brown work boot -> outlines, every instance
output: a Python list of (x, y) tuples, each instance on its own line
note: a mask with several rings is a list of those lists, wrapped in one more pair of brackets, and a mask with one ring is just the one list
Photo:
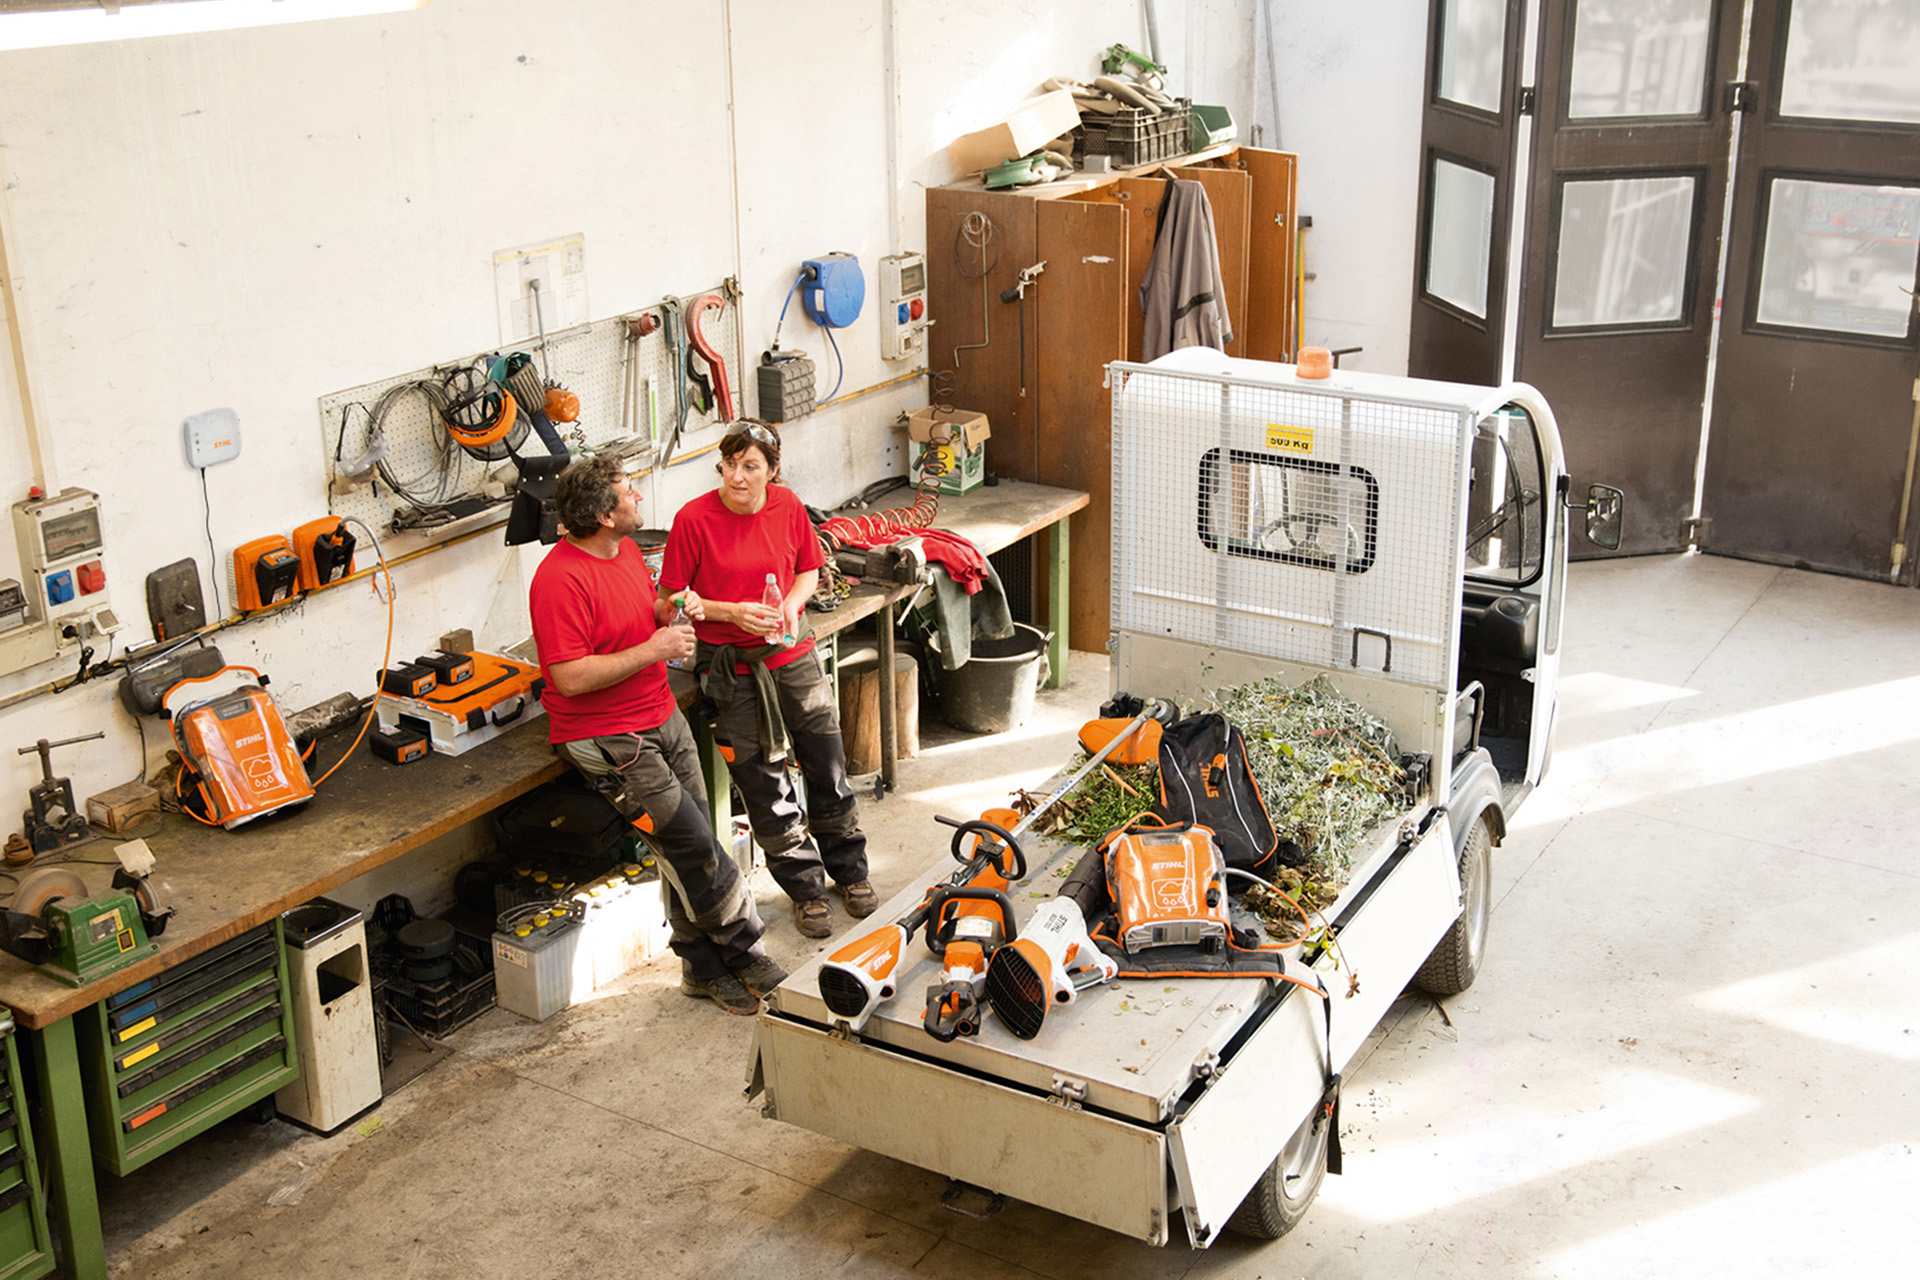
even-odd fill
[(871, 915), (877, 909), (879, 902), (877, 894), (869, 880), (864, 879), (860, 881), (839, 886), (845, 902), (848, 913), (855, 918), (864, 918)]
[(733, 974), (754, 997), (765, 997), (780, 985), (788, 976), (785, 970), (770, 957), (762, 955), (734, 969)]
[(809, 938), (827, 938), (831, 932), (831, 915), (829, 906), (824, 896), (799, 901), (794, 904), (796, 926), (802, 935)]
[(698, 999), (709, 999), (731, 1014), (747, 1016), (757, 1013), (760, 1006), (759, 998), (737, 977), (730, 973), (705, 979), (683, 972), (680, 988), (683, 995)]

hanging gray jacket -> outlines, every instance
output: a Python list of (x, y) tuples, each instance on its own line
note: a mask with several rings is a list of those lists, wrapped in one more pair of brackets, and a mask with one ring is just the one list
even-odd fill
[(1144, 319), (1142, 360), (1150, 361), (1170, 351), (1200, 345), (1222, 350), (1233, 338), (1220, 266), (1211, 207), (1203, 186), (1193, 180), (1169, 180), (1153, 252), (1139, 293)]

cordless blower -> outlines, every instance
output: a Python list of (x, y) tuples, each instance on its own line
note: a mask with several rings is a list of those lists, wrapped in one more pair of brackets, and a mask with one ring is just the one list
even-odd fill
[(1032, 1039), (1038, 1034), (1051, 1007), (1073, 1003), (1082, 988), (1113, 979), (1119, 967), (1093, 944), (1086, 926), (1087, 916), (1100, 910), (1107, 895), (1103, 852), (1096, 849), (1083, 856), (1055, 896), (1030, 915), (1024, 934), (996, 951), (989, 962), (984, 992), (992, 1012), (1017, 1038)]
[[(931, 1033), (951, 1041), (964, 1023), (977, 1030), (979, 987), (966, 973), (966, 965), (976, 965), (982, 972), (996, 933), (1008, 939), (1014, 937), (1013, 911), (1004, 889), (1025, 875), (1026, 861), (1015, 839), (1002, 826), (984, 819), (958, 822), (936, 815), (937, 820), (955, 828), (950, 851), (961, 865), (947, 881), (932, 886), (913, 911), (838, 948), (819, 970), (819, 992), (838, 1029), (858, 1035), (877, 1008), (896, 993), (895, 975), (914, 934), (929, 925), (928, 947), (947, 962), (943, 982), (930, 990), (925, 1024)], [(970, 853), (965, 840), (970, 834), (977, 837)]]

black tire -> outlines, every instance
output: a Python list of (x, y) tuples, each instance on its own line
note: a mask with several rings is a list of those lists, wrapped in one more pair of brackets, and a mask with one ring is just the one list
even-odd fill
[(1279, 1239), (1301, 1222), (1324, 1181), (1331, 1122), (1318, 1104), (1249, 1192), (1227, 1223), (1227, 1229), (1250, 1238), (1264, 1240)]
[(1473, 985), (1483, 960), (1491, 910), (1491, 865), (1492, 833), (1484, 815), (1475, 821), (1460, 852), (1461, 912), (1414, 977), (1414, 985), (1434, 995), (1444, 996), (1462, 993)]

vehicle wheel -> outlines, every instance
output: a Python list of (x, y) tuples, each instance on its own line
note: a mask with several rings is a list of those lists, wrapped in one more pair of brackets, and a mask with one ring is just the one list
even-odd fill
[(1244, 1199), (1227, 1223), (1227, 1229), (1254, 1239), (1270, 1240), (1279, 1238), (1295, 1227), (1303, 1218), (1325, 1178), (1327, 1153), (1332, 1121), (1317, 1105)]
[(1413, 984), (1434, 995), (1453, 995), (1467, 990), (1475, 980), (1484, 955), (1491, 905), (1491, 832), (1485, 816), (1476, 820), (1460, 853), (1461, 913), (1415, 975)]

